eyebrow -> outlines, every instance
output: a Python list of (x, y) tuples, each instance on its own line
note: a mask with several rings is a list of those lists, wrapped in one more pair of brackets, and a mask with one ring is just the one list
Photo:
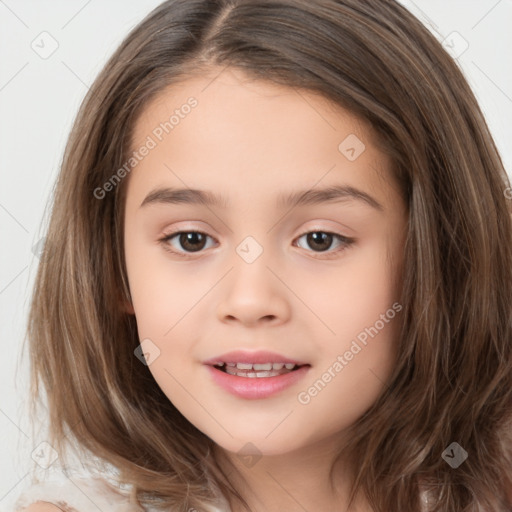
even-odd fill
[[(379, 211), (384, 211), (383, 206), (373, 197), (364, 191), (348, 185), (334, 185), (325, 188), (294, 191), (288, 194), (282, 193), (277, 198), (277, 207), (282, 208), (290, 208), (299, 206), (320, 204), (326, 202), (342, 202), (356, 200)], [(186, 204), (212, 206), (227, 208), (228, 202), (225, 196), (202, 190), (185, 188), (173, 188), (168, 187), (153, 189), (141, 203), (140, 208), (153, 204)]]

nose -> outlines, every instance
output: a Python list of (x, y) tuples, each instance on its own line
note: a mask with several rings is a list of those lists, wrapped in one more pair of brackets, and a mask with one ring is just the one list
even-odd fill
[(277, 276), (276, 270), (268, 267), (265, 259), (261, 257), (250, 264), (242, 260), (235, 262), (233, 268), (226, 277), (220, 288), (220, 298), (217, 308), (217, 314), (220, 321), (232, 323), (239, 322), (244, 325), (253, 327), (259, 324), (268, 324), (277, 325), (288, 321), (291, 312), (289, 300), (289, 290)]

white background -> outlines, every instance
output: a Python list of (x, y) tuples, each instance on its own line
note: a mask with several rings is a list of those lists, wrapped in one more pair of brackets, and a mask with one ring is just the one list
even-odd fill
[[(21, 352), (30, 293), (38, 260), (31, 249), (44, 234), (43, 213), (56, 177), (72, 122), (85, 93), (107, 59), (132, 27), (159, 4), (161, 0), (139, 0), (135, 2), (87, 0), (21, 0), (0, 0), (0, 220), (2, 244), (0, 254), (0, 318), (2, 356), (0, 360), (0, 509), (8, 511), (23, 488), (28, 485), (32, 450), (42, 439), (33, 439), (25, 405), (28, 388), (27, 354)], [(512, 168), (512, 60), (507, 56), (512, 46), (512, 0), (403, 0), (404, 4), (425, 23), (440, 41), (450, 36), (456, 52), (468, 47), (457, 59), (476, 93), (509, 173)], [(45, 30), (59, 43), (57, 50), (44, 60), (30, 47)]]

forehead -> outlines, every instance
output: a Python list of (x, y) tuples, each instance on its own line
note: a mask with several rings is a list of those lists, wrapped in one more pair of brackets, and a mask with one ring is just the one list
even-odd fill
[(132, 137), (132, 150), (137, 151), (150, 137), (155, 146), (135, 168), (129, 179), (147, 190), (156, 183), (205, 187), (214, 190), (234, 188), (235, 182), (245, 182), (245, 186), (274, 186), (277, 192), (306, 186), (313, 187), (316, 181), (326, 186), (341, 178), (364, 186), (368, 192), (383, 188), (380, 179), (387, 172), (388, 160), (373, 144), (374, 134), (369, 125), (333, 102), (316, 93), (250, 78), (240, 71), (229, 69), (215, 70), (205, 75), (187, 78), (171, 85), (159, 93), (146, 107), (137, 120)]
[[(375, 137), (371, 125), (344, 109), (333, 101), (315, 92), (252, 78), (241, 71), (233, 68), (222, 69), (214, 68), (204, 75), (181, 77), (158, 93), (145, 108), (137, 120), (132, 141), (140, 140), (155, 127), (153, 123), (169, 120), (173, 114), (183, 119), (182, 109), (187, 110), (187, 102), (194, 98), (198, 105), (193, 110), (194, 117), (207, 119), (211, 114), (215, 114), (219, 129), (227, 125), (226, 121), (253, 128), (263, 127), (270, 128), (269, 123), (278, 123), (277, 128), (286, 128), (283, 137), (288, 133), (297, 133), (292, 128), (303, 128), (306, 135), (308, 126), (315, 127), (321, 124), (335, 132), (341, 128), (363, 133), (365, 138)], [(296, 123), (309, 121), (308, 125)]]

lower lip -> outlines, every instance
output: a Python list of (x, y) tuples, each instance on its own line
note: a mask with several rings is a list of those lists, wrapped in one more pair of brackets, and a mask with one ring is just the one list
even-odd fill
[(207, 365), (213, 379), (220, 387), (236, 396), (247, 399), (262, 399), (278, 393), (296, 383), (305, 376), (311, 367), (308, 365), (303, 366), (294, 371), (279, 376), (269, 377), (241, 377), (228, 374), (218, 369), (213, 366)]

